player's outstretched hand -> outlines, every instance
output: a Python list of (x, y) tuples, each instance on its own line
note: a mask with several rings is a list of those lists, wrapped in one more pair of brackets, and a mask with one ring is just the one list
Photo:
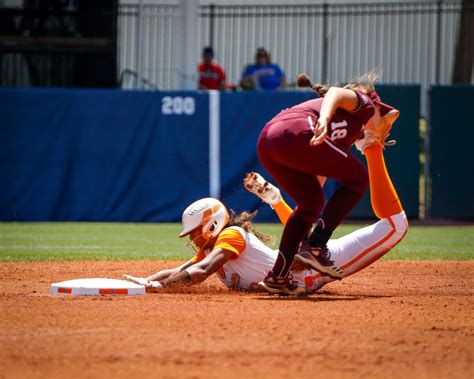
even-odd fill
[(154, 293), (159, 291), (163, 287), (160, 282), (156, 281), (149, 281), (146, 286), (146, 292), (150, 293)]
[(318, 120), (317, 124), (314, 131), (314, 135), (310, 141), (310, 145), (313, 146), (317, 146), (321, 144), (326, 136), (328, 131), (328, 127), (326, 123), (320, 120)]
[(149, 282), (147, 279), (133, 276), (125, 274), (123, 276), (124, 279), (140, 285), (146, 286)]

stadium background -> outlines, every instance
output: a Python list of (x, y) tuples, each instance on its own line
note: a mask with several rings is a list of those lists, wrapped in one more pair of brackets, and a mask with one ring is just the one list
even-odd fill
[[(261, 170), (255, 152), (255, 142), (262, 125), (278, 111), (314, 95), (290, 87), (297, 72), (306, 71), (316, 82), (343, 82), (374, 67), (382, 68), (384, 76), (379, 89), (383, 99), (399, 108), (403, 114), (392, 134), (399, 144), (386, 152), (393, 178), (410, 218), (473, 218), (472, 177), (465, 175), (465, 165), (472, 163), (469, 146), (473, 133), (469, 107), (474, 103), (472, 80), (473, 6), (469, 1), (437, 1), (358, 3), (287, 2), (283, 5), (248, 2), (126, 2), (106, 1), (100, 6), (89, 1), (52, 2), (44, 15), (35, 7), (26, 12), (17, 1), (2, 1), (1, 19), (13, 21), (9, 30), (4, 23), (0, 49), (1, 77), (0, 102), (2, 121), (0, 144), (1, 163), (0, 220), (8, 221), (177, 221), (185, 204), (199, 197), (210, 195), (222, 198), (228, 206), (237, 210), (259, 208), (259, 202), (243, 191), (240, 182), (246, 171)], [(252, 61), (257, 46), (268, 47), (273, 59), (285, 70), (290, 86), (287, 91), (276, 93), (247, 92), (215, 93), (193, 91), (196, 84), (196, 68), (202, 46), (214, 45), (217, 62), (225, 68), (230, 82), (236, 84), (244, 65)], [(22, 23), (27, 16), (44, 20), (44, 35), (36, 35)], [(367, 195), (350, 216), (354, 218), (373, 218)], [(275, 220), (262, 206), (258, 221)], [(326, 190), (329, 196), (337, 183), (331, 183)], [(83, 90), (76, 87), (107, 88)]]
[[(183, 1), (119, 3), (114, 0), (0, 0), (0, 376), (7, 378), (104, 378), (313, 378), (449, 378), (472, 379), (474, 334), (474, 235), (470, 144), (473, 132), (470, 110), (473, 104), (472, 67), (472, 1), (418, 1), (360, 5), (363, 1), (330, 1), (288, 0), (280, 7), (273, 1), (216, 1), (214, 9), (206, 2)], [(202, 45), (213, 42), (218, 62), (223, 64), (234, 84), (258, 45), (266, 46), (291, 80), (298, 71), (307, 71), (315, 80), (342, 81), (378, 65), (384, 70), (384, 80), (378, 88), (383, 98), (401, 109), (402, 115), (392, 133), (399, 143), (385, 152), (390, 172), (411, 220), (408, 234), (392, 251), (366, 269), (342, 281), (331, 283), (310, 297), (289, 298), (228, 290), (213, 274), (202, 284), (139, 297), (105, 296), (98, 297), (50, 296), (51, 283), (86, 277), (121, 278), (124, 273), (145, 276), (162, 269), (176, 268), (195, 253), (177, 237), (181, 224), (152, 221), (177, 220), (183, 208), (196, 197), (215, 193), (236, 210), (260, 207), (262, 219), (270, 216), (263, 205), (242, 189), (241, 178), (247, 169), (259, 169), (255, 154), (255, 138), (264, 122), (280, 109), (313, 95), (293, 88), (277, 93), (249, 92), (195, 92), (195, 68)], [(258, 223), (257, 229), (276, 238), (270, 246), (276, 248), (282, 229), (279, 223)], [(361, 228), (361, 223), (345, 223), (335, 230), (334, 239)], [(352, 217), (374, 217), (365, 197)], [(142, 222), (69, 222), (74, 221), (146, 221)]]

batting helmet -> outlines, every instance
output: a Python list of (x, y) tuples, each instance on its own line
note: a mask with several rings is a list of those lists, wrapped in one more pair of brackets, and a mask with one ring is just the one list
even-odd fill
[(185, 209), (182, 215), (182, 221), (183, 229), (179, 236), (179, 237), (183, 237), (187, 235), (197, 228), (202, 226), (202, 235), (208, 239), (218, 236), (222, 230), (229, 221), (229, 215), (227, 210), (223, 203), (216, 199), (212, 198), (204, 198), (194, 202)]

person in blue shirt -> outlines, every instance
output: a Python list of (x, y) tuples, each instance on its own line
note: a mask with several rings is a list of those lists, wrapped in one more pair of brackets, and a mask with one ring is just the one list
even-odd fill
[(276, 64), (271, 63), (270, 55), (265, 48), (261, 47), (257, 49), (255, 57), (255, 64), (249, 64), (244, 70), (240, 84), (243, 89), (269, 90), (270, 91), (283, 89), (286, 84), (285, 75), (282, 69)]

